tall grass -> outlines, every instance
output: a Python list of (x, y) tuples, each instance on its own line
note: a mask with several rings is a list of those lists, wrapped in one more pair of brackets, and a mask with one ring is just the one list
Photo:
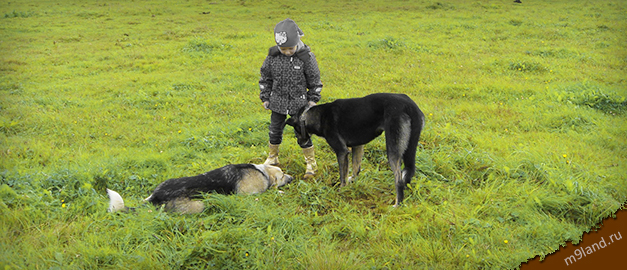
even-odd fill
[[(227, 269), (316, 269), (515, 268), (533, 256), (550, 254), (566, 241), (574, 240), (620, 208), (627, 200), (627, 139), (625, 66), (627, 53), (624, 49), (626, 4), (622, 1), (524, 1), (523, 5), (507, 1), (364, 1), (360, 2), (314, 1), (189, 1), (179, 2), (147, 1), (65, 1), (61, 3), (40, 1), (5, 2), (0, 5), (0, 267), (7, 269)], [(297, 21), (319, 62), (324, 86), (322, 102), (380, 92), (407, 93), (428, 116), (417, 157), (418, 172), (409, 187), (403, 207), (395, 208), (392, 176), (387, 162), (383, 137), (367, 145), (362, 173), (356, 182), (344, 188), (333, 187), (338, 175), (334, 154), (323, 139), (314, 138), (319, 169), (317, 180), (303, 182), (304, 160), (291, 132), (287, 130), (281, 150), (282, 168), (300, 179), (287, 186), (255, 196), (205, 196), (206, 211), (197, 215), (168, 214), (145, 205), (135, 214), (108, 214), (105, 187), (120, 191), (129, 206), (138, 206), (157, 184), (169, 178), (198, 174), (231, 163), (262, 163), (266, 155), (268, 115), (258, 100), (258, 71), (269, 47), (273, 45), (272, 27), (287, 16)]]

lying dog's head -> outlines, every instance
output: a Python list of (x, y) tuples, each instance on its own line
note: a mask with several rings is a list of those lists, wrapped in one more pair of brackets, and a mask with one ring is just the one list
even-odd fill
[(305, 143), (310, 140), (311, 136), (307, 130), (306, 125), (308, 115), (307, 113), (311, 107), (307, 106), (300, 109), (297, 114), (289, 118), (286, 122), (286, 124), (293, 127), (299, 144), (300, 145), (306, 144)]
[(289, 183), (293, 180), (293, 176), (283, 173), (283, 171), (278, 167), (270, 165), (265, 165), (261, 164), (263, 165), (256, 165), (258, 166), (262, 166), (264, 171), (267, 175), (271, 184), (272, 185), (278, 187), (284, 186), (285, 185)]

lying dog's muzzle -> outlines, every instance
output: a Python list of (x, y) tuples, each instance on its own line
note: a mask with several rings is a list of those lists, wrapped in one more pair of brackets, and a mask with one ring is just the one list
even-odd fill
[(290, 175), (285, 174), (284, 177), (286, 181), (286, 183), (290, 183), (292, 182), (294, 178)]
[(282, 179), (277, 179), (277, 181), (278, 181), (276, 185), (277, 187), (281, 187), (286, 185), (292, 182), (294, 178), (291, 175), (285, 174), (280, 178)]

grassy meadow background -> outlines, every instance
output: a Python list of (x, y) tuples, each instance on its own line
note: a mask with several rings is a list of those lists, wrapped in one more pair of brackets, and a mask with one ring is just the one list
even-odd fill
[[(627, 1), (560, 0), (556, 1), (433, 1), (228, 1), (224, 0), (150, 1), (2, 1), (0, 8), (0, 269), (455, 269), (516, 268), (529, 259), (549, 254), (567, 241), (575, 241), (627, 201)], [(419, 171), (411, 184), (403, 207), (395, 209), (393, 183), (381, 137), (367, 146), (362, 172), (356, 183), (340, 189), (333, 186), (338, 174), (334, 154), (323, 139), (315, 138), (319, 171), (316, 181), (301, 181), (305, 163), (291, 130), (287, 129), (281, 152), (282, 169), (299, 178), (290, 185), (256, 196), (207, 195), (205, 212), (195, 215), (170, 214), (145, 206), (135, 214), (109, 214), (105, 186), (121, 193), (129, 206), (139, 206), (157, 184), (171, 178), (198, 174), (231, 163), (261, 163), (266, 159), (268, 115), (258, 98), (259, 69), (273, 40), (273, 25), (288, 17), (294, 19), (306, 34), (302, 41), (311, 46), (318, 59), (324, 85), (322, 103), (379, 92), (406, 93), (417, 103), (428, 117), (416, 161)]]

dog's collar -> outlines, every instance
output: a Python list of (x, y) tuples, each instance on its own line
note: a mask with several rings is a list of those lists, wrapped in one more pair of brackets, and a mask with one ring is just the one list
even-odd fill
[(299, 120), (304, 122), (305, 120), (306, 113), (314, 106), (306, 106), (304, 110), (301, 115)]
[(265, 165), (263, 164), (253, 164), (256, 169), (261, 172), (264, 177), (269, 180), (270, 179), (269, 176), (265, 170)]
[(306, 135), (306, 115), (312, 106), (306, 106), (299, 119), (299, 122), (301, 130), (301, 134), (304, 138)]

